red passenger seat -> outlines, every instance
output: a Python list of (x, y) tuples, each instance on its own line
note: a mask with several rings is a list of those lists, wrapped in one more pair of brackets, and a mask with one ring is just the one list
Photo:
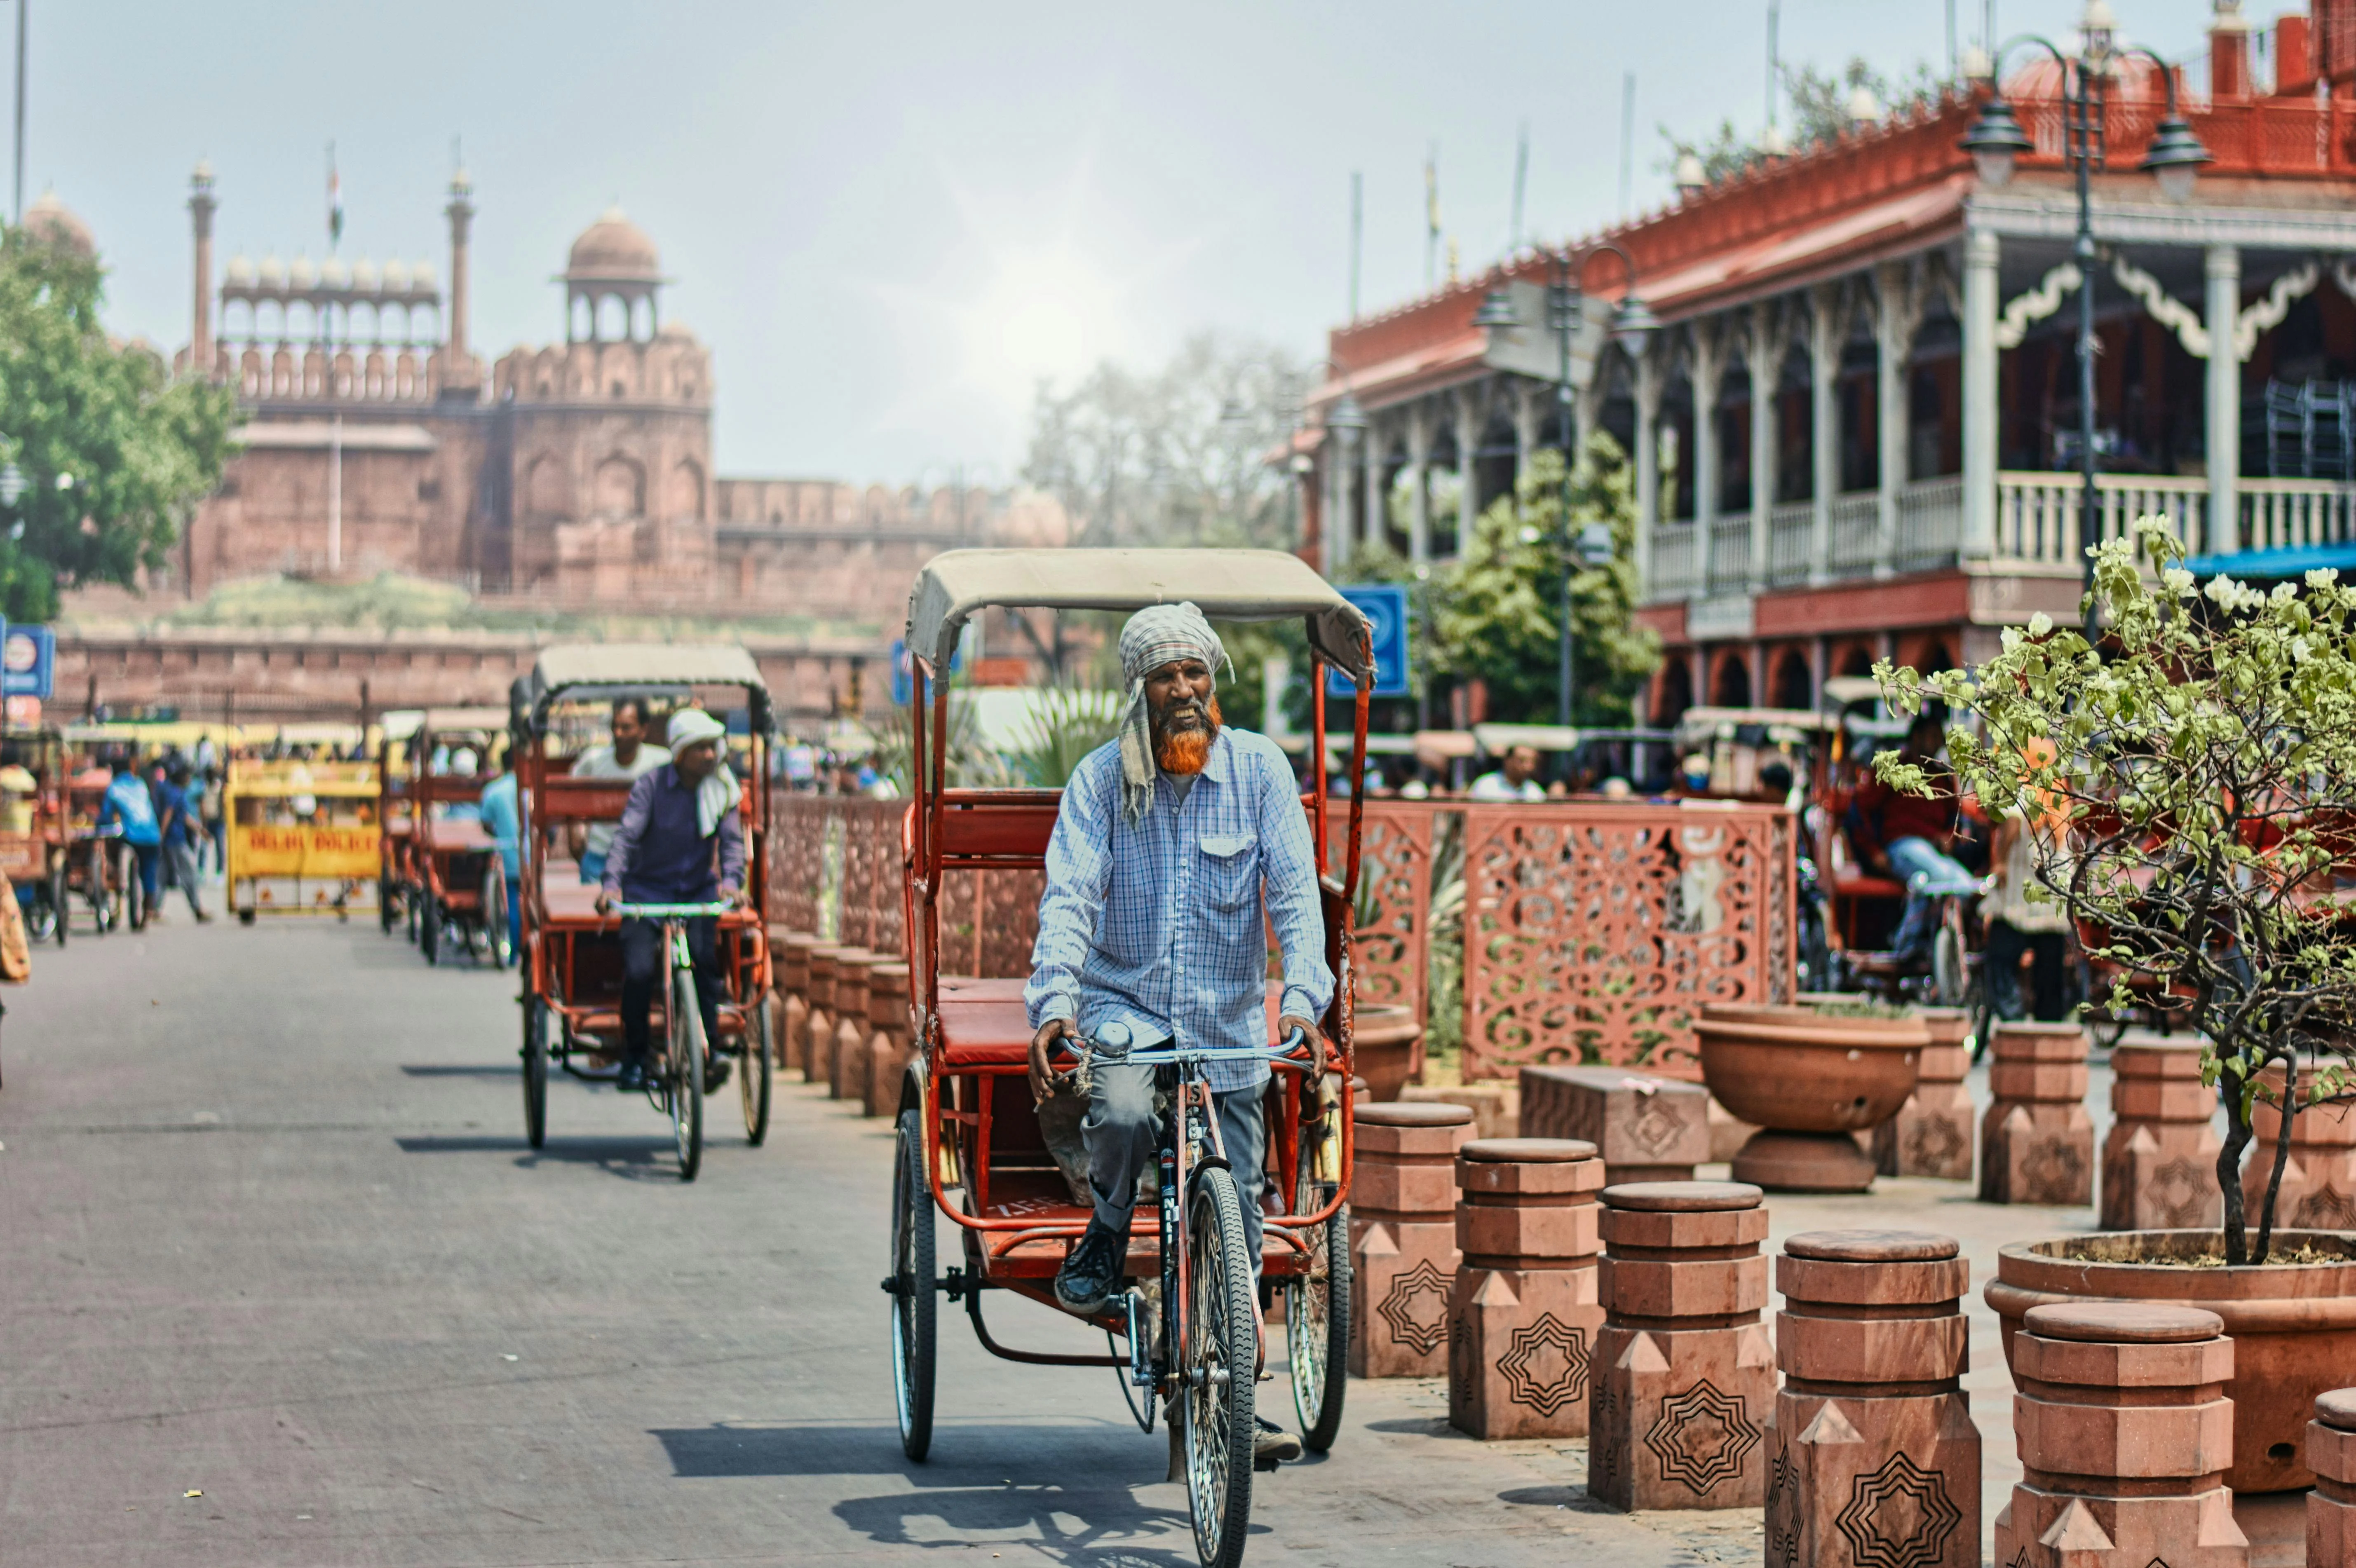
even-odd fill
[[(992, 1065), (1026, 1064), (1032, 1034), (1023, 994), (1026, 981), (1016, 978), (980, 978), (940, 976), (939, 1011), (944, 1068), (951, 1072)], [(1268, 986), (1266, 1006), (1269, 1043), (1274, 1043), (1282, 985), (1273, 981)]]

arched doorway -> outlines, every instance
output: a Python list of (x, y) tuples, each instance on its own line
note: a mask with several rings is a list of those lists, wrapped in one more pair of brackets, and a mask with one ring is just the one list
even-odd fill
[(1796, 649), (1787, 649), (1778, 660), (1772, 688), (1772, 706), (1785, 709), (1806, 710), (1815, 707), (1812, 675), (1806, 655)]
[(1654, 683), (1653, 720), (1656, 727), (1670, 728), (1694, 703), (1687, 659), (1679, 656), (1671, 656), (1664, 664)]
[(1711, 699), (1714, 707), (1742, 709), (1752, 706), (1751, 685), (1747, 662), (1740, 651), (1730, 651), (1721, 656), (1712, 681)]

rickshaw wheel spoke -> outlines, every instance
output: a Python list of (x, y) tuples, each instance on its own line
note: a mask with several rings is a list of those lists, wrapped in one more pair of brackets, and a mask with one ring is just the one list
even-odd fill
[(672, 971), (669, 1027), (669, 1060), (667, 1065), (667, 1083), (682, 1181), (692, 1181), (699, 1172), (702, 1149), (704, 1041), (702, 1025), (691, 969), (682, 968)]
[[(1347, 1205), (1344, 1205), (1323, 1224), (1301, 1234), (1309, 1251), (1308, 1272), (1289, 1281), (1286, 1289), (1287, 1357), (1303, 1445), (1315, 1452), (1327, 1452), (1339, 1431), (1345, 1388), (1352, 1280), (1347, 1237)], [(1296, 1180), (1293, 1212), (1312, 1213), (1332, 1198), (1332, 1185), (1316, 1181), (1305, 1157)]]
[(897, 1124), (892, 1230), (892, 1355), (898, 1420), (905, 1453), (911, 1461), (922, 1462), (928, 1453), (934, 1410), (937, 1318), (935, 1232), (931, 1189), (925, 1167), (925, 1147), (919, 1110), (903, 1111)]
[(1230, 1172), (1215, 1165), (1202, 1171), (1191, 1206), (1188, 1244), (1192, 1272), (1191, 1320), (1180, 1371), (1185, 1408), (1184, 1453), (1191, 1516), (1200, 1559), (1206, 1568), (1232, 1568), (1241, 1561), (1248, 1527), (1255, 1435), (1256, 1298), (1237, 1190)]
[(744, 1116), (748, 1144), (758, 1147), (765, 1140), (770, 1118), (772, 1082), (775, 1066), (774, 1049), (774, 995), (764, 995), (745, 1019), (740, 1070), (740, 1099)]

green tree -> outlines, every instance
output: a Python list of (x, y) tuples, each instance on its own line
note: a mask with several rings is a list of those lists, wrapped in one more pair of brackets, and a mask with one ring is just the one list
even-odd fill
[(97, 262), (11, 228), (0, 239), (0, 460), (16, 464), (27, 484), (0, 535), (0, 613), (16, 621), (42, 622), (56, 615), (60, 589), (97, 581), (133, 584), (140, 569), (161, 569), (197, 503), (215, 488), (232, 445), (233, 398), (228, 390), (198, 380), (174, 380), (152, 348), (110, 342), (101, 324), (102, 280)]
[[(1850, 129), (1849, 101), (1858, 87), (1866, 87), (1885, 112), (1914, 111), (1935, 101), (1947, 86), (1927, 63), (1918, 62), (1909, 74), (1892, 77), (1878, 72), (1862, 57), (1854, 57), (1837, 71), (1823, 71), (1811, 65), (1783, 68), (1783, 82), (1792, 108), (1791, 151), (1800, 154), (1831, 143)], [(1679, 138), (1665, 125), (1658, 132), (1667, 149), (1657, 167), (1664, 173), (1672, 173), (1678, 160), (1689, 152), (1701, 161), (1706, 180), (1711, 185), (1745, 170), (1767, 155), (1756, 138), (1740, 131), (1730, 117), (1699, 141)]]
[[(1492, 717), (1505, 721), (1551, 722), (1557, 716), (1559, 607), (1567, 555), (1562, 518), (1562, 457), (1556, 450), (1537, 453), (1512, 497), (1501, 497), (1480, 517), (1456, 566), (1446, 575), (1434, 597), (1432, 642), (1437, 661), (1451, 674), (1485, 682)], [(1599, 432), (1572, 473), (1569, 531), (1573, 537), (1589, 523), (1604, 523), (1614, 539), (1614, 559), (1599, 568), (1580, 564), (1572, 581), (1572, 628), (1578, 682), (1572, 715), (1581, 724), (1626, 724), (1642, 682), (1659, 663), (1658, 637), (1632, 621), (1636, 590), (1633, 557), (1636, 520), (1631, 469), (1616, 442)]]
[[(2037, 616), (1978, 669), (1925, 676), (1882, 662), (1874, 672), (1900, 712), (1936, 700), (1979, 722), (1950, 729), (1947, 748), (1964, 788), (1986, 802), (2019, 803), (2033, 845), (2032, 898), (2062, 904), (2087, 933), (2088, 953), (2118, 975), (2104, 1002), (2118, 1018), (2138, 999), (2178, 1016), (2201, 1041), (2204, 1077), (2220, 1088), (2228, 1125), (2215, 1168), (2223, 1197), (2225, 1263), (2266, 1262), (2295, 1115), (2318, 1104), (2356, 1098), (2356, 931), (2335, 876), (2356, 845), (2356, 592), (2326, 570), (2264, 593), (2221, 575), (2201, 589), (2160, 518), (2099, 547), (2093, 598), (2110, 634), (2100, 647)], [(2249, 1244), (2242, 1165), (2261, 1103), (2284, 1133), (2265, 1179), (2254, 1248)], [(1925, 790), (1923, 772), (1883, 752), (1876, 768), (1894, 787)]]

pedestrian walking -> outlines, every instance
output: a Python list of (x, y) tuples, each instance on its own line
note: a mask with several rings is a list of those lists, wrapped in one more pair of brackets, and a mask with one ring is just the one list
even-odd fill
[[(199, 891), (200, 877), (196, 859), (196, 845), (202, 832), (189, 805), (190, 769), (185, 762), (176, 764), (166, 780), (161, 831), (164, 858), (173, 870), (175, 881), (186, 896), (195, 922), (208, 923), (211, 918), (202, 906)], [(157, 907), (150, 918), (160, 916), (162, 911)]]
[(102, 798), (96, 827), (120, 827), (122, 841), (133, 851), (145, 899), (144, 907), (153, 914), (157, 901), (161, 852), (161, 830), (149, 785), (139, 777), (129, 756), (117, 754), (109, 764), (112, 778)]

